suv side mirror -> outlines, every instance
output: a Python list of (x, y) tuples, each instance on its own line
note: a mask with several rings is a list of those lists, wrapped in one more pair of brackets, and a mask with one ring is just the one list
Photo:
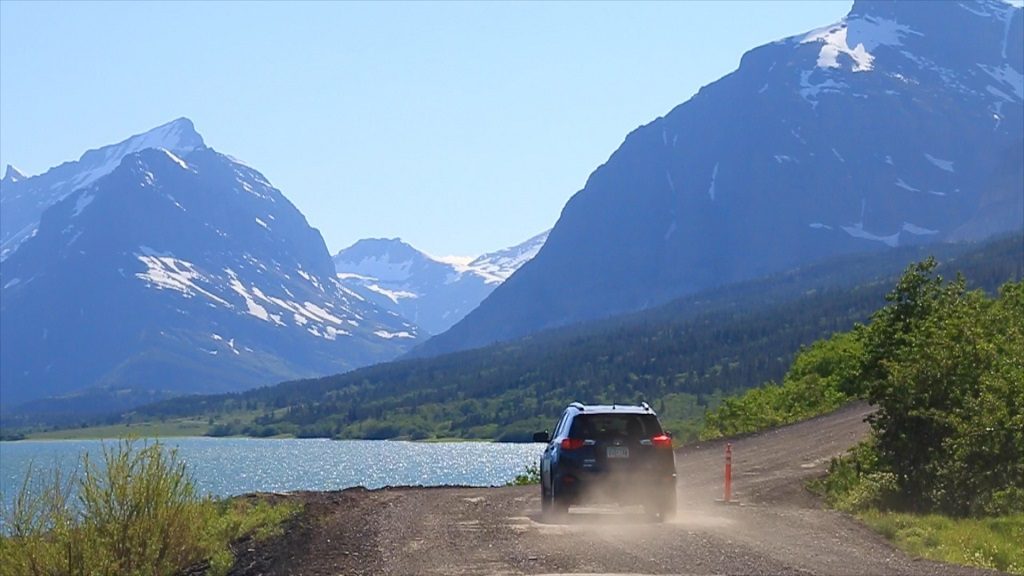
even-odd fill
[(537, 443), (546, 443), (550, 442), (550, 437), (547, 431), (542, 432), (538, 432), (533, 435), (533, 441)]

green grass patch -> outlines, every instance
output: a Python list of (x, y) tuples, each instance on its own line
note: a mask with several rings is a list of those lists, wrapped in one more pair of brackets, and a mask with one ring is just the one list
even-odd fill
[(246, 537), (266, 538), (279, 532), (284, 522), (301, 509), (294, 503), (275, 504), (255, 498), (217, 500), (200, 496), (176, 452), (161, 445), (122, 440), (112, 447), (104, 447), (102, 463), (93, 462), (87, 454), (81, 457), (80, 475), (68, 477), (58, 469), (48, 478), (35, 477), (30, 470), (11, 505), (0, 512), (0, 574), (38, 575), (65, 574), (116, 575), (125, 574), (174, 575), (195, 567), (204, 567), (210, 575), (225, 574), (235, 561), (228, 544)]
[(177, 419), (165, 421), (152, 421), (114, 425), (62, 429), (27, 433), (24, 438), (34, 440), (66, 440), (89, 439), (109, 439), (129, 437), (150, 438), (173, 437), (204, 436), (209, 432), (210, 426), (207, 420), (201, 419)]
[(896, 546), (912, 555), (938, 561), (987, 568), (1024, 576), (1024, 513), (988, 518), (951, 518), (947, 516), (932, 514), (923, 515), (870, 509), (857, 513), (857, 517), (866, 524), (892, 541)]
[(992, 569), (1024, 576), (1024, 513), (1011, 512), (981, 517), (956, 517), (944, 514), (908, 512), (909, 503), (901, 495), (894, 475), (880, 467), (874, 438), (853, 447), (849, 454), (831, 461), (828, 476), (810, 481), (809, 489), (822, 495), (830, 506), (850, 513), (910, 555), (937, 561)]

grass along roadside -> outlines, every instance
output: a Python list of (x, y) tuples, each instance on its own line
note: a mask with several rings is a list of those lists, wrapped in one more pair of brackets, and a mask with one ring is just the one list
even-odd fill
[(890, 540), (898, 547), (911, 555), (949, 563), (971, 565), (1024, 576), (1024, 513), (984, 518), (955, 518), (934, 514), (916, 514), (869, 509), (856, 513), (857, 518)]
[(200, 496), (175, 451), (156, 443), (148, 444), (125, 440), (104, 449), (102, 463), (92, 462), (87, 454), (82, 456), (79, 476), (65, 476), (58, 468), (47, 479), (28, 474), (12, 503), (0, 512), (0, 574), (93, 574), (97, 575), (138, 574), (171, 575), (199, 569), (212, 576), (226, 573), (235, 561), (229, 545), (244, 538), (262, 539), (279, 533), (284, 522), (301, 510), (297, 504), (276, 502), (258, 496), (220, 500)]
[(858, 445), (845, 456), (833, 459), (827, 476), (809, 482), (808, 489), (822, 496), (831, 507), (849, 513), (910, 555), (943, 562), (987, 568), (1024, 576), (1024, 513), (1010, 512), (980, 517), (956, 517), (944, 514), (911, 512), (899, 509), (901, 502), (896, 492), (893, 474), (878, 469), (873, 442), (869, 440)]

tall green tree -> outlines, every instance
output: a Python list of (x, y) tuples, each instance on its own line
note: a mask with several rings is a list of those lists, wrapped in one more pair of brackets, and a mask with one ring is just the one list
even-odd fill
[(881, 466), (894, 473), (902, 501), (920, 509), (936, 509), (955, 514), (975, 514), (998, 509), (1024, 509), (1020, 498), (1024, 484), (1021, 463), (1024, 452), (1020, 415), (1024, 409), (1024, 339), (1020, 336), (1024, 319), (1020, 283), (1004, 285), (999, 300), (988, 299), (981, 291), (967, 291), (962, 276), (946, 283), (936, 272), (933, 258), (911, 266), (887, 298), (889, 304), (875, 314), (864, 334), (865, 361), (862, 372), (869, 401), (879, 407), (871, 419)]

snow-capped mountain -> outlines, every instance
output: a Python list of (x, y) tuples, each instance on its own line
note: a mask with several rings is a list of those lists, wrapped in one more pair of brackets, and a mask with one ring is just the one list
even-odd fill
[[(340, 286), (322, 237), (296, 208), (255, 169), (205, 146), (189, 121), (181, 119), (113, 146), (86, 153), (73, 172), (73, 162), (16, 183), (23, 205), (39, 206), (52, 198), (54, 174), (76, 179), (77, 186), (43, 211), (36, 230), (0, 263), (2, 334), (0, 385), (5, 410), (27, 401), (101, 388), (123, 397), (236, 390), (293, 378), (330, 374), (395, 357), (417, 340), (417, 329), (393, 313), (379, 308)], [(42, 190), (41, 198), (25, 197)]]
[(467, 271), (485, 278), (488, 283), (496, 285), (502, 283), (527, 262), (535, 257), (547, 240), (550, 229), (515, 246), (501, 250), (485, 254), (469, 262), (467, 266)]
[(753, 49), (743, 56), (738, 69), (704, 88), (663, 117), (635, 130), (569, 201), (540, 253), (461, 322), (420, 348), (426, 354), (479, 346), (546, 328), (647, 307), (681, 295), (793, 267), (843, 253), (988, 236), (1024, 227), (1024, 183), (1020, 178), (1024, 55), (1022, 8), (997, 0), (950, 2), (857, 1), (841, 22)]
[(544, 232), (516, 246), (471, 259), (432, 257), (397, 239), (364, 239), (334, 255), (334, 264), (341, 283), (367, 300), (397, 313), (430, 334), (442, 333), (481, 303), (496, 287), (537, 254), (549, 234)]
[(85, 152), (79, 160), (64, 163), (30, 179), (8, 164), (4, 179), (0, 183), (0, 259), (6, 258), (23, 241), (34, 233), (42, 213), (48, 208), (75, 190), (85, 187), (114, 170), (125, 156), (149, 148), (161, 147), (180, 156), (205, 146), (201, 136), (196, 132), (191, 121), (186, 118), (180, 118), (145, 133), (133, 136), (120, 143)]

